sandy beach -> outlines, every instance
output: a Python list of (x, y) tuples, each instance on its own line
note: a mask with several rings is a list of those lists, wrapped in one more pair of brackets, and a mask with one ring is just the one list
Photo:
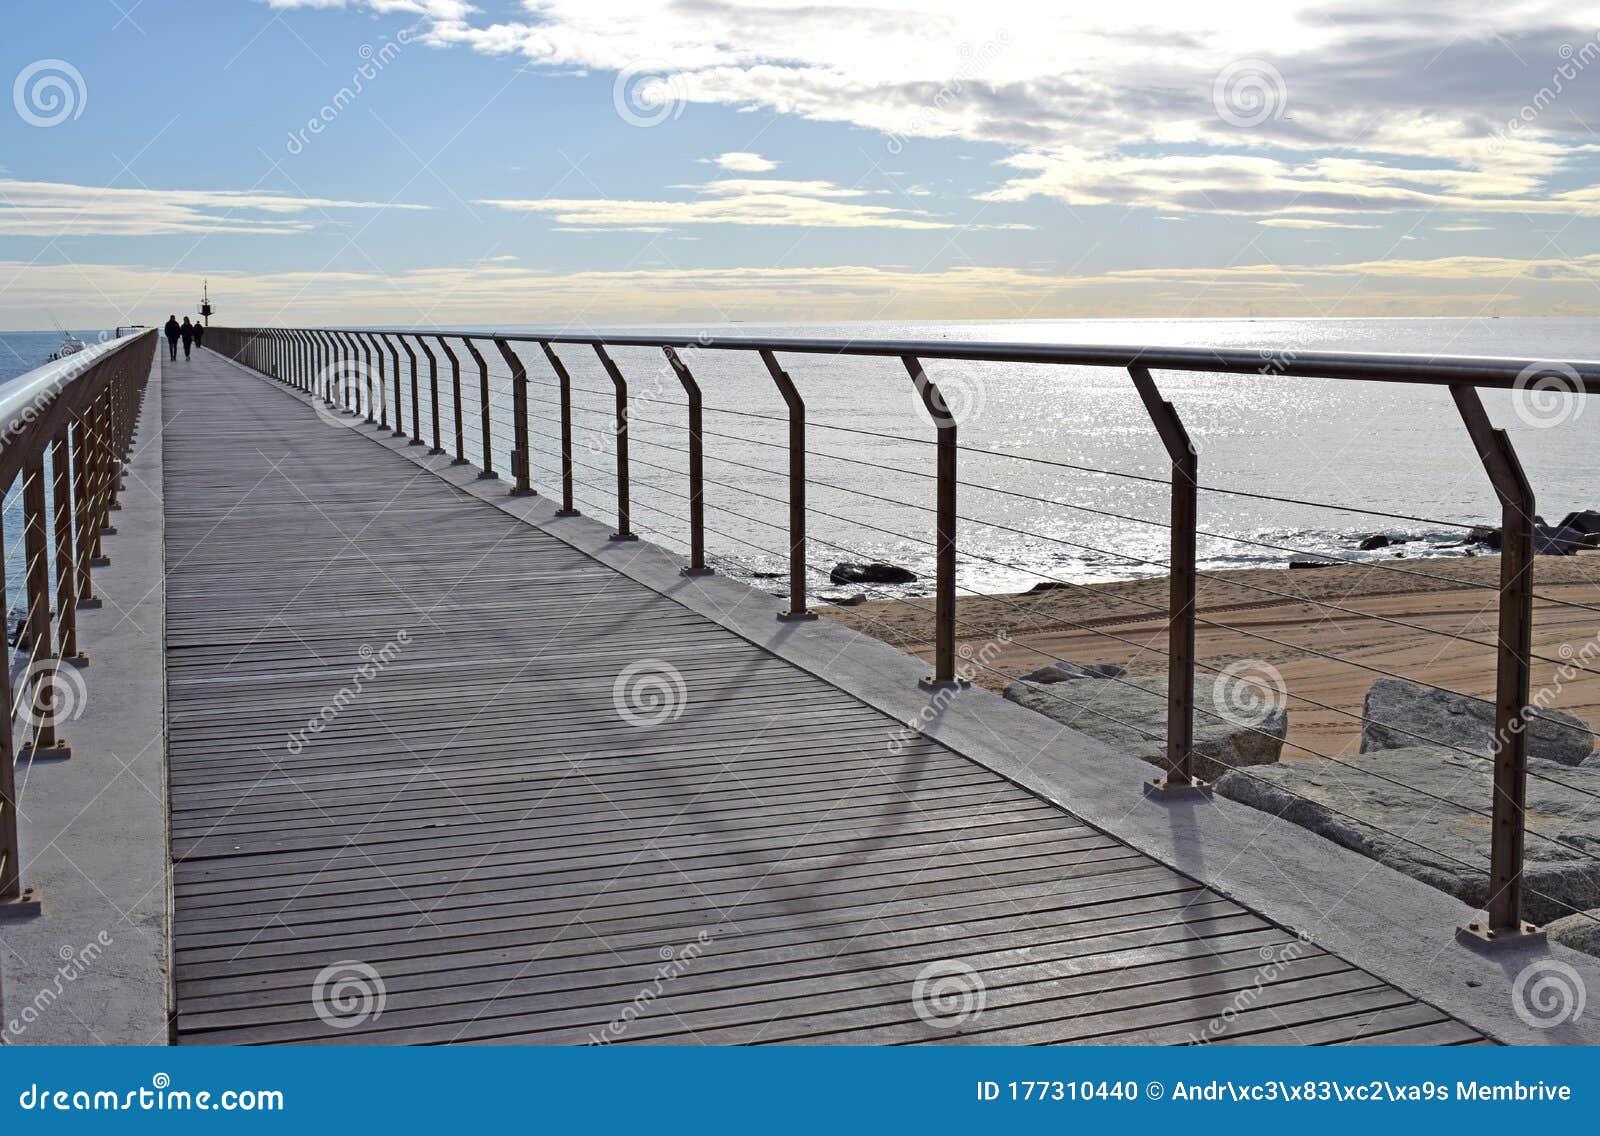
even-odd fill
[[(1353, 718), (1297, 700), (1294, 696), (1359, 714), (1375, 668), (1476, 696), (1493, 694), (1495, 635), (1500, 559), (1493, 555), (1459, 559), (1423, 559), (1303, 570), (1263, 569), (1210, 573), (1200, 581), (1197, 644), (1201, 665), (1219, 668), (1244, 660), (1260, 660), (1279, 669), (1289, 690), (1290, 731), (1285, 760), (1357, 751), (1361, 724)], [(1009, 595), (963, 596), (957, 601), (960, 643), (973, 650), (1003, 630), (1012, 642), (989, 654), (994, 669), (976, 671), (975, 681), (994, 690), (1059, 656), (1080, 664), (1117, 663), (1135, 674), (1161, 674), (1165, 669), (1167, 579), (1163, 577)], [(855, 607), (817, 605), (823, 615), (924, 657), (931, 656), (931, 596), (909, 600), (872, 600)], [(1536, 564), (1536, 594), (1600, 609), (1600, 552), (1568, 557), (1540, 557)], [(1564, 646), (1576, 653), (1600, 636), (1600, 611), (1535, 601), (1534, 652), (1559, 660)], [(1534, 687), (1550, 687), (1553, 706), (1600, 725), (1600, 677), (1583, 673), (1555, 686), (1556, 663), (1534, 662)]]

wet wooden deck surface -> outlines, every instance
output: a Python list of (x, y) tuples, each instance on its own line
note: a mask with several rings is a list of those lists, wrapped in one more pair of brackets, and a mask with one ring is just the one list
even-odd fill
[[(889, 750), (899, 724), (826, 683), (319, 416), (275, 387), (205, 352), (165, 371), (167, 621), (177, 1038), (181, 1043), (1186, 1043), (1472, 1043), (1476, 1033), (931, 741)], [(616, 692), (623, 675), (681, 697), (666, 722)]]

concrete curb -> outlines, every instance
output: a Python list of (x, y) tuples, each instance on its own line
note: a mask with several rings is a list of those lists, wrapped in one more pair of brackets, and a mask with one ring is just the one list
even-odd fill
[(165, 722), (165, 607), (161, 359), (157, 353), (118, 510), (110, 515), (117, 532), (103, 541), (111, 563), (94, 571), (94, 587), (104, 606), (79, 612), (79, 640), (91, 663), (74, 674), (83, 678), (82, 714), (63, 723), (60, 733), (74, 749), (69, 761), (20, 767), (23, 883), (43, 890), (43, 913), (23, 921), (0, 923), (0, 952), (6, 972), (2, 1022), (6, 1040), (18, 1044), (165, 1045), (168, 1041), (170, 949)]
[[(354, 425), (352, 431), (431, 472), (457, 489), (535, 527), (831, 684), (1102, 830), (1501, 1042), (1528, 1045), (1600, 1045), (1600, 1023), (1581, 1019), (1541, 1029), (1524, 990), (1518, 1005), (1513, 992), (1518, 976), (1534, 967), (1567, 967), (1586, 988), (1600, 991), (1600, 959), (1553, 944), (1480, 953), (1456, 942), (1454, 928), (1479, 914), (1452, 897), (1313, 834), (1299, 826), (1228, 800), (1155, 802), (1141, 793), (1154, 767), (977, 687), (953, 693), (918, 688), (928, 664), (832, 621), (779, 622), (784, 601), (729, 579), (680, 575), (683, 558), (649, 542), (610, 542), (611, 526), (585, 517), (555, 518), (555, 504), (544, 497), (510, 497), (506, 481), (478, 481), (476, 466), (457, 466), (374, 427)], [(308, 404), (311, 398), (240, 365), (241, 370)]]

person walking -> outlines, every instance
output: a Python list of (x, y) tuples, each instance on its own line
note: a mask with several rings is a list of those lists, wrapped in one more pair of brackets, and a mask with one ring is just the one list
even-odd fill
[(178, 344), (181, 332), (180, 326), (174, 313), (164, 326), (164, 331), (169, 344), (169, 356), (172, 361), (176, 361)]
[(204, 326), (198, 319), (192, 324), (194, 344), (197, 348), (203, 346), (203, 336)]
[(180, 330), (184, 352), (185, 361), (190, 359), (192, 346), (194, 338), (194, 326), (186, 315), (183, 321)]

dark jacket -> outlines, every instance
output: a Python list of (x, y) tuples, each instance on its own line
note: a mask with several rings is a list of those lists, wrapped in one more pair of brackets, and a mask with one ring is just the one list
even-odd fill
[(187, 343), (193, 340), (195, 328), (186, 318), (181, 326), (180, 331), (183, 340)]
[(170, 339), (175, 340), (180, 337), (181, 330), (180, 326), (175, 318), (170, 318), (164, 327), (165, 335)]
[(194, 342), (198, 345), (202, 342), (204, 329), (202, 323), (196, 322), (192, 324)]

